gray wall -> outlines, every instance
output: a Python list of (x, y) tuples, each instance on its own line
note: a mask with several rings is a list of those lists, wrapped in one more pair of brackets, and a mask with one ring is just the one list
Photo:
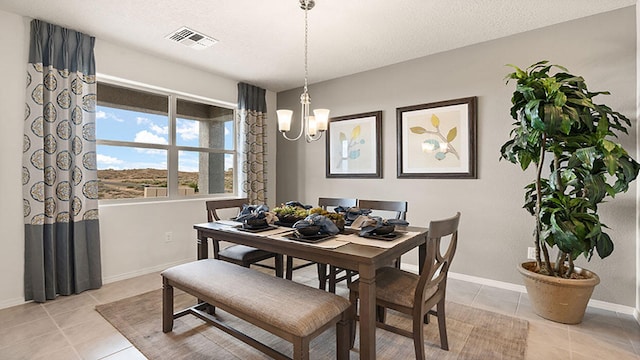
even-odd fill
[[(601, 96), (599, 101), (609, 105), (636, 121), (636, 48), (635, 7), (624, 9), (480, 44), (313, 85), (310, 89), (312, 108), (330, 108), (332, 117), (379, 110), (383, 110), (383, 179), (325, 179), (325, 140), (309, 144), (303, 141), (289, 142), (279, 137), (277, 163), (277, 201), (297, 200), (314, 204), (319, 196), (336, 196), (409, 201), (408, 219), (412, 224), (426, 226), (429, 220), (448, 216), (459, 210), (462, 214), (460, 242), (452, 270), (458, 273), (516, 284), (522, 283), (514, 267), (526, 257), (533, 228), (533, 219), (522, 209), (523, 187), (534, 175), (533, 170), (524, 173), (516, 166), (504, 161), (499, 162), (499, 147), (507, 140), (511, 122), (509, 111), (513, 84), (505, 85), (503, 78), (511, 70), (503, 65), (511, 63), (524, 67), (543, 59), (568, 67), (571, 72), (584, 76), (592, 90), (610, 90), (611, 96)], [(407, 106), (457, 98), (478, 96), (478, 180), (396, 179), (396, 107)], [(594, 299), (632, 307), (636, 306), (636, 263), (635, 186), (631, 191), (602, 206), (602, 216), (616, 245), (614, 253), (606, 260), (594, 259), (589, 263), (580, 259), (578, 263), (598, 273), (603, 280), (594, 293)], [(301, 89), (278, 93), (278, 108), (298, 109)], [(628, 149), (636, 149), (635, 127), (629, 136), (620, 139)], [(402, 258), (405, 263), (416, 264), (416, 255)]]

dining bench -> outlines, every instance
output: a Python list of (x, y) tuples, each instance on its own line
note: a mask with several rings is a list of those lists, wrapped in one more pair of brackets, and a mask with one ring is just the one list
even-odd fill
[[(174, 319), (191, 314), (209, 323), (275, 359), (309, 359), (309, 345), (311, 340), (332, 326), (336, 326), (336, 354), (338, 359), (349, 359), (350, 323), (354, 317), (353, 308), (347, 299), (324, 291), (216, 259), (204, 259), (168, 268), (161, 273), (163, 280), (163, 297), (162, 326), (165, 333), (172, 331)], [(293, 344), (293, 354), (292, 358), (233, 328), (217, 318), (215, 314), (216, 307), (267, 331)], [(198, 298), (201, 303), (174, 313), (173, 297), (174, 287)]]

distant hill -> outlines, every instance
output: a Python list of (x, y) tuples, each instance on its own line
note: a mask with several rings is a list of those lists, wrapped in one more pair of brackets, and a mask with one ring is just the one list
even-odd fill
[[(98, 170), (98, 177), (100, 181), (99, 194), (99, 199), (138, 198), (144, 197), (144, 187), (167, 187), (167, 170), (151, 169), (131, 169), (121, 170), (107, 169), (105, 170)], [(179, 187), (190, 187), (197, 188), (198, 180), (199, 176), (198, 172), (178, 172)], [(233, 192), (232, 186), (233, 182), (233, 172), (230, 170), (225, 173), (225, 190), (228, 192)]]

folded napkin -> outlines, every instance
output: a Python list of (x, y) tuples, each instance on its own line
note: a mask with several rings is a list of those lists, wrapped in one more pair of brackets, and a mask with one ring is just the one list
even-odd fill
[(346, 225), (352, 225), (353, 221), (357, 218), (362, 215), (367, 215), (371, 213), (371, 209), (361, 209), (357, 207), (350, 207), (346, 208), (342, 206), (338, 206), (333, 210), (337, 213), (342, 213), (344, 216)]
[(266, 219), (267, 223), (273, 223), (274, 221), (275, 215), (269, 211), (269, 207), (266, 205), (252, 205), (244, 204), (239, 214), (235, 220), (239, 222), (244, 222), (251, 219)]
[(383, 219), (378, 216), (366, 216), (362, 215), (357, 218), (354, 221), (350, 226), (361, 229), (359, 233), (360, 236), (365, 236), (369, 235), (373, 233), (378, 229), (384, 226), (393, 226), (397, 225), (406, 226), (410, 224), (406, 220), (398, 219)]
[(320, 226), (319, 233), (325, 234), (334, 235), (339, 233), (339, 229), (333, 221), (326, 217), (322, 215), (317, 214), (313, 214), (308, 216), (303, 220), (296, 222), (292, 227), (296, 229), (311, 226)]

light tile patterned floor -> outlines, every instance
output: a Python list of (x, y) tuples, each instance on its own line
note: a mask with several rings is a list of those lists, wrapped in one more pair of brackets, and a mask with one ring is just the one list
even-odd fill
[[(41, 304), (30, 303), (0, 310), (0, 359), (44, 359), (51, 360), (88, 359), (127, 360), (146, 359), (128, 341), (94, 310), (96, 304), (105, 303), (161, 288), (161, 279), (158, 272), (105, 285), (99, 289)], [(589, 308), (582, 324), (570, 326), (547, 321), (533, 314), (529, 300), (526, 294), (450, 279), (448, 287), (448, 300), (526, 319), (530, 323), (527, 359), (600, 360), (606, 359), (627, 360), (640, 360), (640, 326), (632, 316), (593, 308)], [(318, 286), (314, 266), (294, 272), (294, 280), (313, 286)], [(337, 294), (347, 295), (346, 288), (341, 283)]]

